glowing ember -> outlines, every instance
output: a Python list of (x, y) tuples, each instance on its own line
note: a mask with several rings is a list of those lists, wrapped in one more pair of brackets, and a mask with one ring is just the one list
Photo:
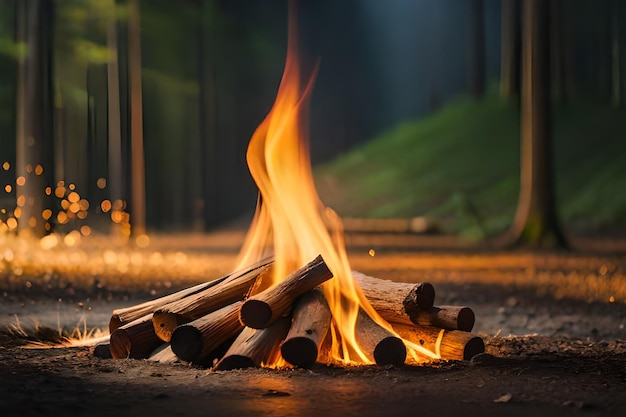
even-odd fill
[[(308, 99), (312, 89), (312, 76), (303, 84), (298, 65), (297, 35), (294, 10), (291, 6), (287, 57), (284, 72), (274, 105), (267, 116), (254, 133), (248, 146), (247, 159), (250, 171), (260, 191), (259, 203), (238, 263), (238, 270), (267, 256), (267, 252), (273, 251), (276, 260), (273, 277), (274, 284), (285, 278), (289, 273), (321, 254), (335, 277), (322, 285), (323, 290), (332, 312), (333, 320), (330, 334), (332, 338), (331, 360), (345, 365), (372, 363), (356, 341), (355, 331), (358, 313), (361, 308), (379, 325), (391, 331), (390, 327), (371, 306), (354, 280), (344, 245), (342, 222), (333, 211), (322, 204), (315, 189), (309, 158), (307, 136), (305, 127)], [(406, 343), (414, 357), (417, 352), (428, 357), (438, 357), (434, 352)]]

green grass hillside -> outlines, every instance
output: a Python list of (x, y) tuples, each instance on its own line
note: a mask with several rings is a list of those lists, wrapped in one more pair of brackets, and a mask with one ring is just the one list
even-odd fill
[[(519, 187), (519, 108), (517, 103), (503, 101), (494, 93), (479, 101), (461, 97), (430, 117), (402, 124), (327, 164), (315, 169), (316, 182), (323, 201), (343, 216), (381, 218), (426, 216), (435, 220), (443, 232), (479, 238), (497, 233), (507, 228), (514, 216)], [(572, 102), (557, 108), (554, 113), (555, 162), (558, 209), (565, 227), (577, 233), (621, 233), (626, 231), (626, 110), (589, 102)]]

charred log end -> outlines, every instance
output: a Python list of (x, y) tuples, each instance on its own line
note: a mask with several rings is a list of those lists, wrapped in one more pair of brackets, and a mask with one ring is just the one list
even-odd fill
[(468, 341), (464, 348), (463, 353), (463, 360), (470, 360), (477, 355), (485, 352), (485, 347), (483, 339), (479, 337), (474, 337)]
[(93, 355), (99, 358), (106, 359), (112, 359), (112, 356), (109, 343), (101, 343), (97, 345), (96, 345), (93, 350)]
[(246, 368), (255, 367), (255, 364), (252, 359), (246, 356), (238, 355), (232, 355), (223, 358), (214, 369), (219, 370), (225, 370), (242, 369)]
[(127, 332), (122, 329), (118, 329), (111, 334), (110, 339), (110, 344), (109, 346), (112, 359), (124, 359), (129, 358), (131, 350), (131, 341), (129, 336)]
[(172, 333), (171, 342), (171, 349), (180, 359), (189, 362), (193, 362), (199, 359), (199, 356), (202, 350), (203, 341), (202, 340), (202, 335), (200, 331), (194, 327), (185, 325), (179, 327)]
[(272, 309), (266, 302), (253, 299), (248, 299), (242, 304), (239, 314), (239, 321), (244, 325), (256, 329), (263, 329), (270, 323), (272, 316)]
[(294, 337), (284, 342), (281, 347), (281, 354), (284, 360), (295, 366), (306, 368), (311, 367), (316, 361), (318, 354), (318, 348), (316, 342), (306, 337)]
[(391, 336), (385, 338), (378, 343), (374, 351), (374, 357), (376, 364), (380, 366), (387, 365), (401, 365), (405, 363), (407, 352), (406, 347), (401, 339), (395, 336)]
[(432, 284), (426, 282), (415, 286), (403, 301), (403, 305), (406, 313), (411, 317), (416, 311), (423, 310), (428, 310), (434, 306), (435, 290)]
[[(471, 308), (463, 307), (459, 312), (457, 320), (459, 330), (470, 332), (475, 324), (475, 314)], [(483, 348), (484, 350), (484, 345)]]

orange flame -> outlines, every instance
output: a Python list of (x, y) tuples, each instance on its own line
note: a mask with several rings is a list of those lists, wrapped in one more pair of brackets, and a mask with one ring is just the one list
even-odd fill
[[(247, 150), (247, 163), (260, 192), (257, 209), (239, 258), (239, 269), (264, 257), (273, 250), (275, 261), (273, 278), (274, 284), (321, 253), (334, 277), (322, 286), (333, 316), (332, 334), (332, 360), (345, 365), (371, 363), (359, 346), (355, 337), (355, 326), (358, 312), (360, 307), (379, 324), (387, 329), (392, 330), (371, 306), (354, 280), (346, 252), (343, 237), (343, 225), (336, 213), (321, 202), (315, 187), (309, 158), (306, 116), (308, 101), (312, 88), (314, 74), (303, 85), (298, 62), (297, 30), (293, 1), (290, 8), (287, 56), (283, 75), (274, 105), (252, 136)], [(424, 348), (408, 346), (410, 351)]]

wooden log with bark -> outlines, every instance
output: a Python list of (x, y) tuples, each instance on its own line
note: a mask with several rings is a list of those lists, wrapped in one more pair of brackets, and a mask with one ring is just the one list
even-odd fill
[(227, 370), (253, 367), (257, 367), (263, 364), (268, 365), (272, 365), (280, 358), (278, 349), (280, 344), (288, 333), (291, 321), (290, 317), (282, 317), (266, 328), (262, 329), (254, 329), (246, 326), (222, 358), (214, 368), (218, 370)]
[(136, 305), (124, 308), (114, 310), (110, 319), (109, 326), (109, 332), (112, 333), (118, 328), (123, 325), (153, 312), (160, 307), (169, 303), (173, 302), (211, 287), (225, 280), (228, 275), (212, 281), (196, 285), (168, 295)]
[(244, 328), (238, 319), (239, 311), (243, 302), (238, 301), (183, 325), (177, 327), (172, 334), (170, 342), (172, 351), (181, 359), (188, 362), (199, 363), (205, 363), (209, 355), (223, 343), (237, 335)]
[[(181, 290), (165, 296), (136, 305), (124, 308), (114, 310), (109, 323), (109, 332), (112, 333), (118, 328), (123, 325), (146, 315), (154, 312), (158, 309), (166, 305), (196, 294), (202, 291), (215, 286), (234, 276), (241, 275), (241, 272), (235, 272), (219, 278), (187, 288)], [(245, 270), (253, 270), (273, 263), (274, 257), (268, 257), (249, 267)]]
[(326, 264), (321, 255), (318, 255), (313, 261), (293, 272), (281, 282), (249, 298), (243, 304), (239, 316), (241, 323), (249, 327), (260, 329), (268, 326), (286, 313), (292, 306), (296, 298), (333, 277), (333, 275)]
[(228, 279), (219, 284), (206, 289), (193, 295), (165, 305), (156, 310), (153, 317), (153, 326), (158, 337), (165, 342), (169, 342), (175, 329), (180, 325), (194, 320), (235, 302), (240, 301), (244, 298), (256, 280), (270, 273), (272, 264), (268, 262), (256, 264), (245, 270), (237, 273), (231, 274)]
[(281, 352), (282, 356), (285, 360), (293, 365), (301, 367), (309, 367), (313, 365), (317, 359), (320, 346), (327, 334), (330, 326), (332, 315), (326, 299), (321, 288), (316, 288), (300, 296), (293, 307), (291, 327), (287, 336), (281, 346)]
[(434, 287), (429, 283), (408, 283), (396, 282), (368, 276), (357, 271), (353, 271), (353, 277), (361, 288), (366, 298), (374, 308), (385, 320), (409, 324), (412, 323), (411, 317), (421, 311), (427, 310), (433, 307), (435, 295)]
[(113, 332), (110, 337), (110, 351), (112, 358), (117, 359), (133, 358), (134, 359), (144, 359), (148, 357), (152, 351), (163, 343), (156, 335), (152, 323), (152, 314), (148, 314), (120, 327)]
[(457, 330), (448, 330), (425, 326), (392, 323), (393, 328), (403, 339), (425, 348), (439, 355), (442, 359), (451, 360), (470, 360), (472, 357), (485, 351), (484, 342), (481, 337), (473, 333)]
[(451, 330), (459, 330), (469, 332), (472, 330), (475, 322), (475, 315), (471, 308), (464, 306), (435, 306), (426, 310), (419, 310), (412, 313), (410, 319), (413, 323), (424, 326), (429, 326)]
[(374, 362), (378, 365), (400, 365), (404, 363), (406, 359), (407, 351), (403, 341), (388, 330), (382, 327), (369, 317), (363, 310), (359, 310), (356, 322), (355, 335), (358, 344), (362, 351), (370, 361)]

